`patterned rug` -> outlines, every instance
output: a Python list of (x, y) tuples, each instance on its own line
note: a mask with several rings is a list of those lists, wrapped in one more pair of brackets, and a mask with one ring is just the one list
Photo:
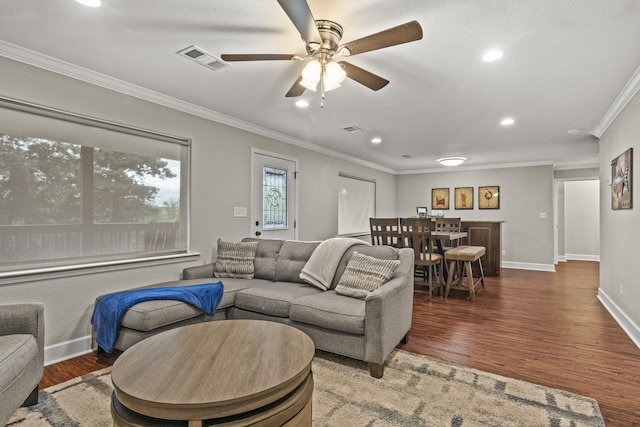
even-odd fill
[[(315, 385), (313, 397), (313, 426), (464, 426), (545, 426), (556, 427), (605, 426), (598, 405), (594, 399), (484, 372), (453, 365), (400, 350), (396, 350), (390, 357), (382, 379), (371, 378), (364, 363), (318, 351), (313, 363)], [(30, 408), (21, 408), (7, 426), (34, 427), (111, 426), (110, 403), (111, 385), (109, 368), (101, 370), (40, 391), (40, 403)]]

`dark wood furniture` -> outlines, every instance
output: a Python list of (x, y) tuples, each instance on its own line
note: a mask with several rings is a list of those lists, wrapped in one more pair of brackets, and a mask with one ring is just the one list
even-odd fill
[(398, 218), (370, 218), (370, 230), (372, 245), (384, 245), (398, 247), (399, 231), (399, 223)]
[(443, 256), (435, 251), (431, 233), (434, 227), (434, 223), (429, 218), (400, 218), (401, 243), (404, 248), (412, 248), (414, 252), (414, 263), (418, 278), (421, 277), (428, 287), (429, 295), (431, 302), (434, 287), (433, 276), (437, 277), (435, 287), (440, 289), (441, 294), (443, 294), (444, 278), (444, 265)]
[(462, 231), (467, 232), (467, 239), (462, 239), (461, 244), (472, 246), (484, 246), (486, 251), (482, 259), (483, 268), (485, 276), (500, 276), (501, 272), (501, 225), (506, 221), (490, 220), (470, 220), (468, 221), (462, 220)]
[(315, 351), (314, 343), (307, 335), (295, 328), (275, 322), (251, 320), (226, 320), (201, 323), (174, 329), (151, 337), (129, 348), (115, 361), (111, 375), (114, 388), (111, 407), (114, 426), (145, 426), (158, 425), (161, 420), (187, 420), (189, 427), (201, 427), (206, 420), (230, 426), (261, 425), (311, 425), (311, 400), (313, 389), (311, 366)]

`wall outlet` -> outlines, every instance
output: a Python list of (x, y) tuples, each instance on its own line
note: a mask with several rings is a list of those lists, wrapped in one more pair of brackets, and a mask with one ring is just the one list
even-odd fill
[(233, 213), (234, 217), (247, 217), (247, 208), (245, 207), (234, 207), (234, 209)]
[(506, 250), (502, 250), (502, 256), (506, 256)]
[(546, 219), (547, 217), (547, 213), (545, 212), (540, 212), (539, 214), (539, 218), (542, 219)]
[(623, 292), (623, 284), (621, 283), (619, 283), (619, 292), (621, 296)]

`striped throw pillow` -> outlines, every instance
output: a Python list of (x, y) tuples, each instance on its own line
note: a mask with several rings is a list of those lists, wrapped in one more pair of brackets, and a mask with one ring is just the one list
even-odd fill
[(369, 293), (377, 289), (389, 280), (400, 262), (399, 260), (383, 260), (361, 254), (355, 251), (335, 289), (336, 293), (342, 295), (365, 300)]
[(218, 239), (217, 244), (217, 257), (214, 266), (214, 276), (220, 278), (243, 278), (250, 279), (254, 277), (254, 263), (258, 242), (241, 242), (239, 243), (229, 242)]

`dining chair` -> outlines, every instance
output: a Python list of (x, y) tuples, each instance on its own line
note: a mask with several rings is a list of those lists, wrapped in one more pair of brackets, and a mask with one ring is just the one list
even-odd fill
[[(429, 290), (429, 299), (431, 303), (434, 286), (443, 294), (444, 281), (443, 266), (443, 255), (434, 252), (431, 232), (434, 228), (434, 224), (430, 218), (400, 218), (401, 245), (414, 249), (414, 259), (415, 269), (418, 277), (422, 277), (423, 281), (426, 282)], [(435, 285), (433, 279), (436, 275), (437, 281)]]
[[(461, 218), (451, 218), (437, 217), (435, 223), (435, 231), (452, 232), (461, 232)], [(457, 246), (457, 242), (452, 242), (453, 247)], [(446, 247), (442, 249), (445, 251), (452, 247)]]
[(398, 242), (400, 234), (399, 231), (398, 218), (370, 218), (370, 230), (372, 245), (384, 245), (398, 247)]

